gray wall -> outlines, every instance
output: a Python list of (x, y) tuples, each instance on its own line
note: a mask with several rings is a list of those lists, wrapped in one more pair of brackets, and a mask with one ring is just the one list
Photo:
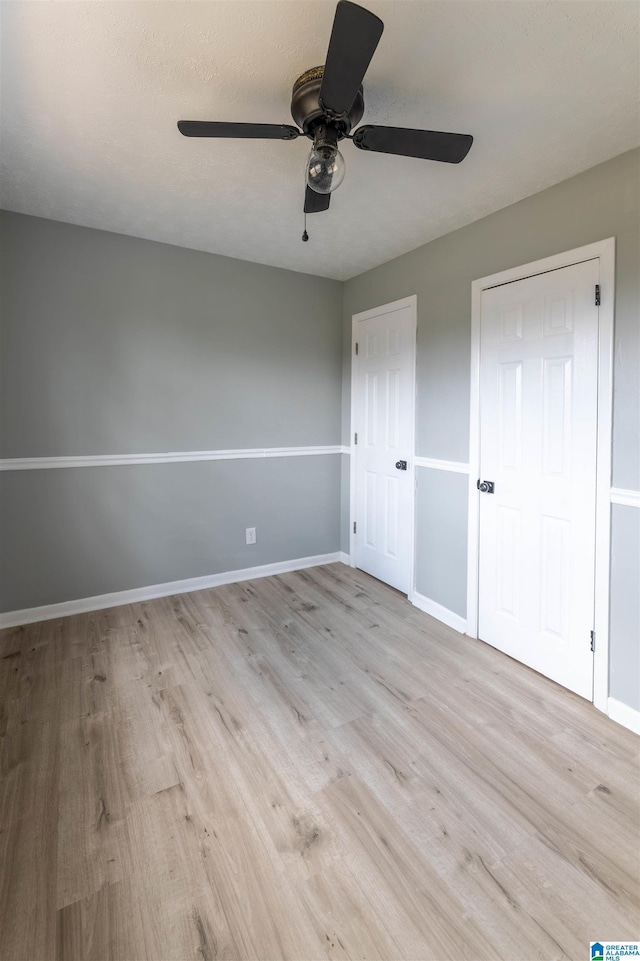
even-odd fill
[(339, 282), (158, 243), (2, 211), (0, 223), (1, 286), (1, 354), (7, 359), (0, 388), (0, 456), (18, 457), (339, 444), (341, 368), (339, 318), (343, 285)]
[[(340, 455), (304, 457), (49, 470), (0, 473), (0, 522), (5, 546), (1, 552), (0, 575), (2, 610), (18, 610), (30, 607), (314, 555), (337, 551), (339, 522)], [(245, 546), (245, 527), (257, 527), (257, 545)]]
[(610, 688), (612, 696), (626, 704), (640, 708), (640, 670), (637, 666), (638, 649), (640, 645), (640, 510), (634, 507), (613, 504), (612, 511), (611, 603), (611, 637)]
[[(0, 383), (0, 439), (3, 458), (340, 444), (341, 328), (342, 284), (335, 281), (3, 211), (0, 215), (0, 345), (4, 363)], [(1, 474), (0, 610), (10, 610), (334, 551), (339, 548), (340, 454), (267, 460), (33, 471)], [(258, 544), (247, 548), (243, 540), (245, 526), (257, 526)]]
[[(614, 393), (613, 486), (640, 490), (640, 292), (639, 287), (640, 151), (635, 150), (620, 156), (346, 282), (344, 304), (343, 443), (349, 443), (351, 316), (358, 312), (413, 294), (418, 294), (417, 369), (417, 455), (467, 462), (469, 433), (471, 282), (483, 276), (612, 236), (617, 240)], [(466, 617), (466, 536), (467, 490), (456, 475), (427, 470), (418, 472), (416, 587), (424, 595)], [(640, 710), (640, 693), (634, 680), (640, 676), (640, 645), (637, 622), (638, 582), (621, 574), (637, 561), (637, 542), (623, 538), (620, 522), (613, 526), (613, 553), (611, 639), (611, 695)], [(348, 550), (348, 519), (341, 532), (342, 550)], [(348, 487), (343, 484), (343, 499), (349, 497)]]
[(468, 489), (468, 476), (464, 474), (447, 472), (421, 467), (417, 469), (416, 486), (416, 556), (415, 560), (416, 588), (418, 592), (432, 599), (438, 598), (438, 603), (464, 617), (466, 613), (466, 578), (452, 577), (451, 571), (466, 570), (467, 559)]

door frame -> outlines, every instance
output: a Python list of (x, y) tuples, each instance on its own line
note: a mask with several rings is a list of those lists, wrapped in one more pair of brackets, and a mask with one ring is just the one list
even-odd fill
[(468, 528), (467, 607), (467, 635), (478, 638), (479, 570), (479, 494), (476, 487), (480, 463), (480, 341), (481, 295), (484, 290), (597, 258), (600, 263), (600, 284), (601, 298), (598, 329), (598, 386), (597, 411), (595, 553), (595, 594), (594, 627), (596, 638), (594, 657), (593, 701), (595, 707), (606, 713), (609, 690), (609, 602), (611, 505), (611, 469), (613, 381), (613, 338), (615, 295), (615, 237), (570, 250), (473, 281), (472, 288), (471, 361)]
[(350, 388), (351, 392), (350, 415), (350, 509), (349, 513), (350, 547), (350, 566), (356, 568), (356, 535), (353, 530), (356, 513), (356, 462), (357, 448), (354, 443), (356, 362), (355, 345), (357, 341), (357, 330), (359, 322), (407, 307), (411, 308), (412, 318), (412, 340), (413, 356), (411, 366), (411, 398), (410, 449), (408, 453), (408, 471), (410, 482), (410, 533), (409, 556), (410, 557), (408, 599), (412, 600), (415, 590), (415, 430), (417, 398), (416, 393), (417, 325), (417, 293), (401, 299), (352, 315), (351, 360)]

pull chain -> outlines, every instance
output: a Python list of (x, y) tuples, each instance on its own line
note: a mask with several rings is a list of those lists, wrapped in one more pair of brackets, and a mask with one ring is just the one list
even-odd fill
[(306, 173), (305, 171), (304, 186), (304, 217), (304, 230), (301, 238), (303, 242), (308, 242), (309, 236), (307, 230), (307, 221), (306, 200), (307, 182)]

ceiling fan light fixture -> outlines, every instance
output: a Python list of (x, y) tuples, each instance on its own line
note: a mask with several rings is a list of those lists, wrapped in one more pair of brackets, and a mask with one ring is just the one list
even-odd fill
[(322, 156), (314, 146), (308, 156), (305, 166), (305, 176), (307, 185), (317, 193), (322, 194), (332, 193), (342, 184), (346, 171), (346, 164), (340, 151), (336, 149), (335, 153), (330, 156)]
[(416, 129), (370, 125), (358, 126), (364, 113), (363, 79), (383, 33), (384, 25), (377, 16), (351, 0), (338, 0), (325, 64), (306, 71), (295, 81), (292, 92), (291, 113), (296, 126), (287, 124), (179, 121), (178, 128), (183, 136), (221, 138), (273, 140), (296, 140), (300, 135), (313, 139), (313, 148), (305, 163), (305, 189), (304, 214), (329, 210), (330, 195), (342, 184), (346, 170), (345, 161), (338, 149), (338, 142), (348, 137), (359, 150), (455, 164), (460, 163), (466, 156), (473, 142), (471, 135)]

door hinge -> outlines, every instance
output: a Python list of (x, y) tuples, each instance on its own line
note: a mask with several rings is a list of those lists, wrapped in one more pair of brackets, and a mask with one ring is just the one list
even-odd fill
[(358, 436), (357, 431), (354, 435), (354, 444), (357, 445), (358, 443)]
[(594, 630), (590, 630), (590, 648), (591, 652), (595, 652), (595, 645), (596, 635)]
[(359, 353), (359, 345), (357, 341), (355, 344), (355, 351), (356, 357)]
[(595, 286), (595, 305), (600, 307), (601, 303), (601, 294), (600, 285), (598, 284), (596, 285)]
[(355, 535), (356, 531), (356, 523), (354, 520), (353, 525), (353, 532)]

